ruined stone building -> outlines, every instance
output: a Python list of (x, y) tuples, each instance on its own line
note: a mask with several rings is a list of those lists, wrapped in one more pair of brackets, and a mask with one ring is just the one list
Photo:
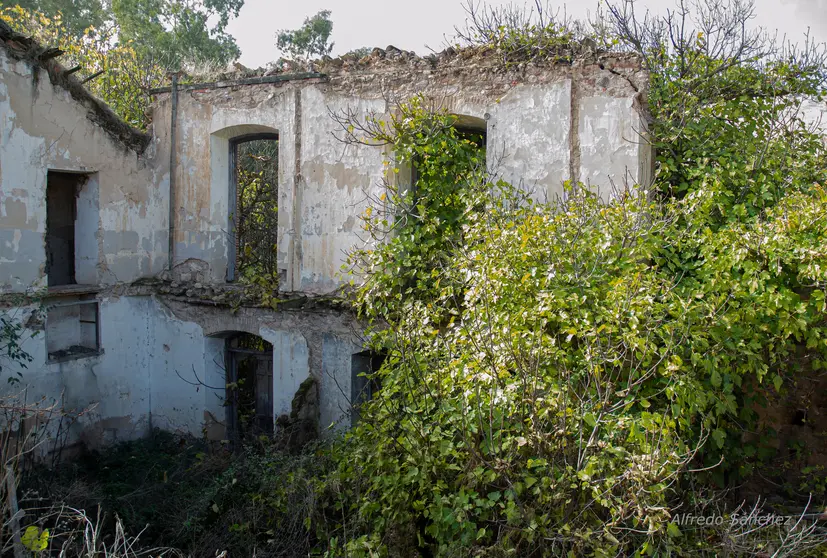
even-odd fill
[[(356, 375), (370, 365), (357, 320), (329, 297), (346, 281), (340, 272), (348, 250), (363, 243), (359, 217), (384, 185), (386, 149), (344, 144), (333, 135), (337, 128), (331, 112), (388, 113), (394, 102), (422, 92), (485, 137), (489, 160), (497, 159), (497, 174), (544, 197), (559, 195), (565, 180), (578, 180), (606, 191), (614, 184), (645, 182), (650, 162), (641, 107), (647, 78), (633, 57), (588, 53), (574, 61), (505, 68), (489, 57), (450, 52), (424, 58), (388, 47), (360, 60), (344, 58), (321, 63), (314, 73), (283, 72), (212, 83), (180, 85), (155, 92), (151, 128), (146, 134), (129, 128), (38, 45), (3, 28), (0, 32), (0, 293), (3, 313), (26, 324), (24, 349), (34, 357), (14, 385), (0, 379), (5, 394), (26, 391), (28, 399), (58, 400), (66, 410), (86, 410), (65, 435), (93, 446), (138, 437), (155, 427), (223, 439), (239, 420), (233, 404), (225, 405), (225, 386), (245, 369), (254, 393), (256, 422), (266, 430), (290, 410), (295, 393), (308, 378), (313, 378), (321, 434), (349, 426)], [(277, 141), (278, 222), (275, 253), (281, 304), (265, 308), (238, 295), (233, 215), (237, 200), (233, 174), (238, 148), (251, 139)], [(5, 363), (2, 375), (16, 375)]]

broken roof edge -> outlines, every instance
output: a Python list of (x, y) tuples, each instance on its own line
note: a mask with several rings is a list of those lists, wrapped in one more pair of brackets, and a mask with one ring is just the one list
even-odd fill
[[(327, 56), (312, 61), (298, 61), (282, 60), (265, 68), (251, 69), (235, 63), (236, 71), (188, 77), (201, 82), (188, 84), (179, 82), (178, 90), (214, 89), (312, 79), (332, 79), (350, 74), (356, 75), (371, 70), (408, 72), (441, 70), (456, 71), (474, 67), (482, 69), (522, 71), (530, 67), (551, 69), (593, 64), (602, 67), (606, 63), (610, 65), (633, 62), (639, 71), (644, 69), (637, 53), (605, 50), (575, 43), (561, 48), (558, 52), (542, 56), (504, 62), (498, 49), (487, 46), (449, 47), (438, 53), (422, 56), (390, 46), (385, 49), (375, 48), (368, 54), (360, 58), (350, 53), (334, 58)], [(150, 90), (150, 94), (155, 95), (171, 92), (170, 85)]]
[(134, 128), (124, 121), (103, 101), (98, 98), (82, 85), (80, 81), (70, 73), (52, 57), (43, 55), (47, 53), (53, 53), (54, 49), (44, 48), (34, 39), (14, 31), (5, 21), (0, 20), (0, 43), (12, 59), (28, 62), (34, 68), (44, 69), (49, 76), (51, 83), (66, 90), (74, 100), (83, 105), (87, 110), (87, 116), (90, 121), (104, 129), (112, 138), (122, 145), (140, 155), (145, 151), (151, 140), (151, 135)]
[[(326, 78), (326, 74), (315, 72), (300, 72), (296, 73), (235, 79), (237, 80), (221, 80), (209, 82), (197, 83), (179, 83), (177, 89), (181, 91), (207, 89), (214, 89), (244, 85), (252, 85), (319, 78)], [(149, 95), (154, 95), (171, 92), (172, 86), (167, 86), (149, 90)]]
[(541, 54), (507, 55), (500, 49), (492, 45), (450, 46), (442, 51), (423, 56), (391, 46), (384, 49), (376, 47), (368, 54), (360, 58), (350, 53), (334, 58), (326, 56), (309, 63), (310, 67), (329, 74), (344, 73), (355, 70), (367, 70), (380, 67), (414, 67), (434, 69), (447, 68), (451, 69), (472, 65), (485, 68), (507, 70), (523, 69), (527, 67), (545, 68), (566, 67), (591, 63), (596, 63), (600, 60), (632, 60), (641, 65), (640, 57), (632, 52), (605, 50), (589, 43), (574, 42), (559, 46), (555, 51), (546, 51)]

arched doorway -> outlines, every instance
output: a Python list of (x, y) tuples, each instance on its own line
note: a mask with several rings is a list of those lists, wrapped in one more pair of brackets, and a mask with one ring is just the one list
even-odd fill
[(226, 375), (227, 387), (226, 397), (228, 436), (236, 444), (244, 440), (264, 435), (271, 436), (274, 431), (273, 400), (273, 345), (260, 337), (249, 333), (239, 332), (226, 336), (225, 345)]

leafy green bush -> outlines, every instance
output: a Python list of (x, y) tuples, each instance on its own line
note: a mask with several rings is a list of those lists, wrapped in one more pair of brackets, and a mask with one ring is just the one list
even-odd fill
[(194, 555), (205, 555), (212, 548), (228, 548), (235, 554), (242, 556), (307, 556), (319, 543), (316, 532), (326, 533), (330, 530), (325, 517), (325, 509), (317, 501), (321, 481), (334, 466), (329, 448), (321, 443), (311, 443), (299, 453), (289, 453), (270, 445), (260, 449), (246, 448), (242, 454), (234, 458), (231, 467), (215, 479), (210, 488), (210, 504), (207, 514), (201, 518), (202, 535), (195, 546), (189, 547)]
[[(413, 165), (419, 178), (412, 184), (390, 179), (386, 197), (366, 214), (365, 227), (376, 241), (372, 248), (355, 252), (357, 309), (373, 325), (372, 348), (388, 357), (375, 379), (382, 389), (361, 411), (362, 422), (341, 449), (336, 485), (350, 487), (350, 538), (339, 553), (397, 555), (415, 548), (445, 556), (507, 552), (553, 555), (601, 555), (684, 551), (692, 548), (672, 518), (677, 508), (705, 504), (686, 492), (690, 477), (724, 484), (749, 473), (760, 448), (742, 441), (754, 418), (754, 406), (767, 389), (780, 390), (797, 371), (803, 350), (814, 367), (823, 367), (826, 352), (825, 289), (827, 285), (827, 202), (824, 145), (795, 112), (801, 99), (771, 89), (786, 82), (785, 91), (820, 96), (818, 70), (791, 64), (723, 66), (708, 60), (692, 72), (654, 80), (655, 122), (672, 146), (660, 151), (656, 195), (634, 187), (607, 204), (580, 185), (569, 185), (565, 201), (535, 205), (520, 190), (486, 176), (477, 147), (459, 136), (449, 115), (432, 111), (422, 98), (402, 105), (390, 119), (346, 124), (348, 140), (392, 145), (396, 157), (389, 164), (393, 177)], [(668, 103), (670, 91), (691, 91), (700, 73), (712, 66), (706, 93)], [(687, 119), (672, 121), (691, 104)]]
[[(415, 543), (443, 555), (462, 555), (485, 548), (554, 555), (615, 555), (648, 549), (677, 550), (681, 531), (670, 519), (672, 506), (682, 501), (683, 475), (703, 458), (722, 465), (712, 471), (737, 472), (754, 448), (741, 447), (742, 428), (750, 423), (752, 388), (772, 384), (778, 390), (794, 370), (791, 359), (800, 345), (822, 357), (826, 352), (824, 287), (827, 283), (827, 192), (819, 185), (788, 195), (759, 219), (732, 223), (712, 232), (707, 220), (717, 192), (701, 189), (682, 199), (660, 204), (632, 192), (608, 205), (582, 189), (570, 189), (568, 200), (555, 205), (506, 207), (508, 200), (520, 196), (501, 184), (494, 196), (460, 194), (466, 202), (458, 235), (437, 259), (420, 256), (444, 236), (434, 229), (413, 241), (404, 231), (366, 255), (373, 264), (359, 292), (362, 312), (381, 326), (373, 335), (374, 348), (388, 355), (378, 377), (383, 389), (361, 412), (363, 421), (343, 448), (339, 484), (355, 486), (349, 497), (356, 522), (366, 534), (350, 543), (348, 553), (367, 547), (394, 555)], [(673, 271), (674, 246), (695, 247), (692, 276)], [(436, 205), (431, 218), (438, 220), (442, 205)], [(419, 261), (407, 271), (404, 262)]]

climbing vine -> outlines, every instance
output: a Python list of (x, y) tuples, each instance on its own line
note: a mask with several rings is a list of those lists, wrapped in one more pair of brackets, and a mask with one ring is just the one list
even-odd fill
[(450, 267), (454, 247), (463, 243), (469, 216), (476, 206), (484, 201), (488, 189), (485, 147), (482, 134), (463, 134), (455, 127), (456, 117), (436, 111), (424, 97), (417, 97), (401, 105), (387, 118), (375, 115), (362, 123), (348, 114), (333, 115), (342, 127), (342, 141), (388, 147), (394, 156), (385, 162), (386, 176), (382, 193), (373, 202), (362, 217), (363, 226), (375, 249), (351, 252), (349, 262), (352, 270), (371, 278), (360, 285), (361, 314), (369, 318), (377, 318), (399, 307), (400, 301), (432, 299), (438, 292), (440, 276)]
[[(749, 436), (757, 402), (794, 384), (804, 365), (818, 372), (827, 357), (827, 236), (825, 144), (801, 116), (801, 98), (822, 99), (824, 69), (816, 55), (755, 59), (756, 50), (741, 49), (742, 58), (707, 46), (736, 39), (737, 13), (723, 40), (697, 32), (677, 50), (662, 46), (663, 63), (652, 80), (650, 110), (656, 135), (657, 171), (653, 185), (634, 185), (609, 202), (595, 196), (583, 185), (567, 185), (566, 199), (535, 205), (521, 191), (488, 174), (474, 142), (461, 139), (450, 116), (417, 97), (385, 118), (338, 114), (343, 141), (389, 146), (389, 180), (363, 218), (370, 246), (352, 253), (357, 310), (372, 325), (371, 348), (387, 358), (373, 379), (382, 389), (360, 411), (361, 421), (342, 450), (336, 486), (354, 486), (344, 497), (351, 534), (346, 554), (399, 553), (411, 545), (443, 557), (510, 550), (518, 555), (623, 555), (682, 552), (716, 548), (728, 535), (720, 531), (705, 540), (683, 531), (673, 517), (721, 503), (694, 490), (699, 483), (710, 489), (747, 477), (771, 451), (770, 440)], [(753, 551), (783, 548), (780, 533), (763, 533), (768, 539), (746, 541)], [(631, 45), (618, 20), (617, 44)], [(528, 41), (536, 39), (536, 28), (526, 27)]]
[(375, 379), (382, 389), (360, 412), (362, 421), (344, 447), (336, 482), (355, 486), (345, 498), (364, 534), (349, 543), (348, 552), (396, 552), (412, 543), (444, 555), (463, 555), (480, 548), (516, 549), (518, 554), (605, 555), (678, 551), (685, 542), (680, 527), (671, 519), (677, 510), (701, 504), (687, 495), (688, 476), (711, 480), (727, 474), (746, 475), (759, 446), (742, 443), (743, 429), (754, 418), (751, 403), (762, 390), (780, 390), (795, 377), (802, 349), (809, 352), (815, 369), (824, 366), (827, 344), (824, 291), (827, 286), (827, 191), (807, 177), (785, 188), (771, 207), (722, 224), (720, 209), (729, 195), (707, 184), (686, 195), (652, 200), (643, 189), (632, 189), (608, 203), (581, 187), (568, 189), (566, 201), (535, 205), (517, 189), (487, 175), (480, 167), (476, 145), (458, 138), (450, 115), (430, 111), (416, 98), (389, 121), (343, 128), (355, 137), (373, 129), (369, 139), (393, 146), (395, 157), (388, 164), (393, 177), (407, 164), (420, 164), (422, 180), (406, 187), (389, 186), (379, 215), (368, 209), (364, 223), (376, 244), (354, 253), (357, 309), (374, 327), (370, 344), (387, 357)]

